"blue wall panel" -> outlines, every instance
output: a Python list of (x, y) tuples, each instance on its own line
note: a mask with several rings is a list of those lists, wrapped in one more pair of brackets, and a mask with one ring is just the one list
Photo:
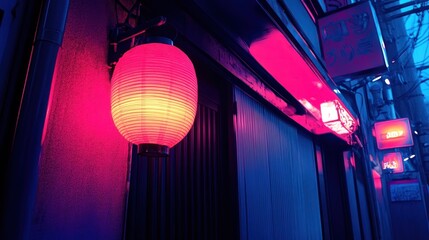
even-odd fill
[(235, 99), (237, 103), (237, 113), (235, 121), (238, 166), (241, 239), (322, 239), (322, 232), (316, 170), (316, 166), (313, 143), (309, 135), (289, 124), (238, 89), (235, 89)]

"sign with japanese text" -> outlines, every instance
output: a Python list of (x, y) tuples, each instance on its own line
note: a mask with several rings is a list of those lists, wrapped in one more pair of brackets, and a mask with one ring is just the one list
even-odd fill
[(325, 126), (329, 128), (333, 131), (339, 134), (347, 134), (351, 133), (355, 131), (355, 123), (353, 119), (350, 115), (341, 104), (337, 99), (333, 101), (325, 102), (321, 104), (321, 108), (322, 120)]
[(336, 10), (345, 6), (348, 4), (347, 1), (348, 0), (324, 0), (324, 3), (326, 7), (326, 11), (329, 12), (335, 10)]
[(332, 78), (343, 76), (353, 76), (362, 75), (364, 71), (367, 74), (372, 71), (380, 71), (385, 70), (388, 66), (385, 49), (375, 12), (370, 2), (360, 2), (341, 9), (321, 18), (318, 23), (319, 28), (319, 32), (324, 58), (328, 72)]
[(399, 180), (391, 181), (389, 184), (391, 201), (416, 201), (421, 200), (421, 196), (420, 185), (418, 179), (407, 179), (403, 180)]
[(413, 139), (409, 122), (408, 118), (403, 118), (399, 119), (391, 120), (386, 121), (378, 122), (374, 124), (375, 135), (378, 149), (382, 150), (383, 149), (388, 149), (392, 148), (401, 147), (413, 146)]
[(388, 153), (384, 154), (382, 164), (382, 169), (384, 170), (388, 169), (392, 170), (393, 173), (400, 173), (404, 171), (403, 164), (402, 154), (399, 152), (391, 152), (393, 153)]

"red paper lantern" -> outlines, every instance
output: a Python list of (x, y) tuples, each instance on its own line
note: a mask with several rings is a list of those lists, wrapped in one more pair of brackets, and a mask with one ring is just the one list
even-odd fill
[(197, 109), (198, 91), (197, 80), (193, 64), (186, 54), (176, 47), (171, 45), (160, 43), (150, 43), (137, 46), (126, 52), (119, 60), (113, 73), (111, 85), (111, 108), (113, 120), (120, 133), (129, 141), (138, 145), (157, 146), (168, 149), (174, 146), (186, 136), (193, 124)]

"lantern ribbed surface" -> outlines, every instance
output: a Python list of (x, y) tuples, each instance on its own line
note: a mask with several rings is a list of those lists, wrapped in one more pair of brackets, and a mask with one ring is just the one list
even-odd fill
[(113, 73), (111, 85), (111, 108), (113, 120), (120, 133), (129, 141), (135, 144), (154, 144), (172, 147), (184, 138), (193, 124), (197, 108), (198, 92), (197, 79), (192, 62), (181, 50), (174, 46), (160, 43), (150, 43), (137, 46), (126, 52), (119, 60)]

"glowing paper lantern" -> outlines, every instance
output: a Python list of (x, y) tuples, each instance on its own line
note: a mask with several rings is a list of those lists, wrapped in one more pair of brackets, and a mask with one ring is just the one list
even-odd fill
[(113, 73), (111, 87), (111, 108), (113, 120), (120, 133), (129, 141), (140, 146), (142, 151), (152, 151), (153, 147), (157, 148), (162, 154), (168, 154), (168, 150), (184, 138), (193, 124), (197, 109), (198, 91), (196, 74), (191, 60), (179, 49), (171, 45), (160, 43), (150, 43), (137, 46), (126, 52), (119, 60)]
[(353, 133), (355, 130), (355, 123), (352, 117), (340, 103), (337, 99), (333, 101), (325, 102), (321, 104), (321, 108), (322, 120), (324, 125), (336, 133), (340, 135)]

